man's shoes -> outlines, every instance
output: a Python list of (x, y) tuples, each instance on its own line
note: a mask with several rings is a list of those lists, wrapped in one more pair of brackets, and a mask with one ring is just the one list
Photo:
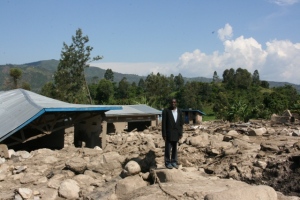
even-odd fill
[(172, 169), (173, 167), (171, 163), (167, 163), (169, 164), (166, 164), (166, 166), (168, 169)]
[(173, 165), (171, 166), (177, 169), (180, 167), (175, 163), (170, 164)]

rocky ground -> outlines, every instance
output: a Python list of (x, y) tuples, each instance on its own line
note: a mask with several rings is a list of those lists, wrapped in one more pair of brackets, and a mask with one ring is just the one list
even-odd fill
[(73, 129), (66, 129), (65, 140), (65, 146), (62, 150), (40, 149), (29, 152), (9, 150), (8, 158), (0, 157), (0, 199), (50, 199), (95, 199), (129, 199), (141, 200), (156, 199), (177, 199), (192, 200), (196, 199), (215, 200), (225, 199), (238, 200), (250, 200), (254, 199), (273, 200), (300, 200), (300, 126), (297, 121), (293, 124), (273, 124), (269, 121), (255, 120), (248, 123), (204, 122), (198, 126), (185, 126), (183, 137), (178, 144), (179, 153), (180, 169), (166, 169), (163, 164), (164, 142), (161, 136), (160, 127), (150, 127), (142, 132), (135, 131), (118, 133), (107, 136), (107, 145), (104, 149), (75, 148), (73, 144)]

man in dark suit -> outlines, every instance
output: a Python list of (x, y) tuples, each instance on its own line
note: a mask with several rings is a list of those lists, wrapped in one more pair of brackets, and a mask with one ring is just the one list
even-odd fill
[(178, 168), (177, 148), (177, 144), (180, 139), (181, 139), (183, 132), (183, 124), (182, 111), (178, 108), (177, 107), (177, 103), (176, 99), (172, 99), (170, 102), (170, 107), (163, 110), (162, 115), (162, 136), (165, 142), (165, 166), (170, 169), (174, 168)]

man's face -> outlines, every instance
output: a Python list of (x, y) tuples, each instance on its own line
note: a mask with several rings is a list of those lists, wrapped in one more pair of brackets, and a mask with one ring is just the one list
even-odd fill
[(171, 107), (174, 108), (176, 108), (177, 104), (176, 100), (174, 99), (169, 103), (171, 103)]

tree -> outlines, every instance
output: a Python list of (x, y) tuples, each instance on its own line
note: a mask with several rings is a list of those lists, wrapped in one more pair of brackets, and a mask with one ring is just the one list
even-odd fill
[(261, 87), (265, 88), (269, 88), (269, 82), (267, 81), (263, 81), (265, 80), (261, 81), (261, 85), (260, 83)]
[(99, 79), (99, 77), (97, 76), (93, 76), (92, 79), (92, 83), (94, 84), (98, 83)]
[(138, 91), (138, 87), (135, 82), (132, 82), (130, 86), (129, 85), (128, 94), (129, 98), (130, 98), (134, 99), (137, 95)]
[(143, 78), (140, 78), (139, 82), (138, 83), (138, 93), (139, 95), (144, 93), (145, 91), (145, 82)]
[(149, 75), (148, 75), (145, 81), (145, 92), (147, 96), (147, 97), (150, 101), (150, 104), (155, 107), (159, 108), (163, 107), (167, 103), (169, 103), (165, 101), (170, 97), (171, 92), (169, 83), (170, 83), (169, 79), (163, 75), (160, 75), (158, 72), (156, 75), (152, 73)]
[(178, 75), (174, 77), (174, 79), (176, 90), (180, 90), (184, 85), (184, 80), (180, 72)]
[(112, 82), (106, 79), (101, 79), (98, 84), (97, 86), (97, 90), (96, 99), (98, 103), (109, 103), (111, 97), (112, 99), (114, 92), (114, 87)]
[(91, 97), (94, 101), (94, 103), (96, 99), (97, 101), (97, 90), (98, 84), (96, 83), (92, 83), (88, 85), (89, 89), (89, 90)]
[(11, 76), (13, 80), (15, 90), (17, 87), (18, 89), (18, 81), (21, 77), (22, 76), (22, 72), (21, 69), (17, 68), (11, 68), (10, 71), (10, 76)]
[(223, 73), (223, 83), (225, 84), (227, 88), (233, 88), (235, 87), (234, 83), (235, 85), (234, 80), (235, 71), (232, 67), (230, 70), (226, 69)]
[(31, 87), (29, 83), (27, 82), (22, 82), (22, 84), (21, 88), (27, 90), (31, 90)]
[(169, 86), (171, 91), (174, 91), (176, 86), (175, 85), (175, 80), (174, 82), (175, 79), (173, 74), (171, 74), (169, 78), (168, 76), (169, 82)]
[(126, 77), (123, 77), (121, 81), (119, 82), (118, 91), (118, 98), (123, 99), (125, 99), (129, 97), (129, 86), (130, 88), (129, 82), (128, 82)]
[(221, 82), (220, 81), (220, 79), (216, 71), (214, 71), (213, 78), (213, 83)]
[(111, 69), (107, 69), (104, 75), (104, 78), (107, 80), (109, 80), (113, 82), (114, 78), (114, 74), (112, 70)]
[(88, 36), (82, 36), (82, 30), (78, 29), (75, 36), (72, 36), (72, 44), (68, 46), (66, 43), (63, 43), (63, 48), (61, 52), (61, 58), (57, 70), (54, 75), (54, 81), (58, 100), (59, 99), (71, 103), (92, 103), (84, 73), (84, 70), (89, 67), (88, 62), (98, 60), (103, 58), (99, 56), (92, 58), (90, 57), (93, 47), (85, 45), (89, 42)]
[(56, 90), (55, 86), (53, 82), (49, 82), (47, 83), (42, 87), (41, 92), (42, 95), (45, 96), (56, 99), (58, 99)]
[(255, 70), (252, 76), (252, 84), (256, 86), (259, 86), (260, 84), (260, 79), (258, 70)]
[(230, 106), (227, 94), (225, 93), (227, 92), (220, 92), (216, 95), (215, 102), (213, 108), (213, 110), (216, 116), (216, 118), (221, 119), (225, 119), (227, 118), (227, 114)]
[(180, 102), (180, 106), (184, 108), (202, 109), (201, 99), (201, 97), (199, 94), (200, 90), (198, 89), (201, 87), (199, 87), (201, 83), (193, 81), (194, 82), (187, 82), (181, 89), (179, 93), (178, 92), (178, 97), (177, 97)]
[(252, 80), (251, 73), (248, 72), (247, 69), (238, 68), (236, 71), (235, 76), (234, 74), (235, 87), (236, 87), (240, 89), (247, 89), (251, 86)]

